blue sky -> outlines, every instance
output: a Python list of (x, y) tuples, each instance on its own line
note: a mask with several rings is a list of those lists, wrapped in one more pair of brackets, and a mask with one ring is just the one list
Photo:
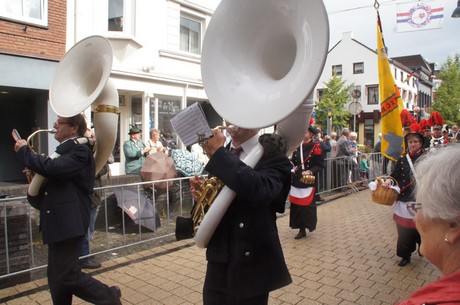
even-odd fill
[[(460, 41), (457, 34), (460, 30), (460, 18), (451, 18), (452, 11), (456, 8), (457, 0), (444, 0), (444, 14), (443, 27), (439, 29), (398, 33), (396, 30), (396, 19), (397, 3), (415, 3), (415, 0), (402, 0), (398, 1), (392, 0), (380, 0), (380, 14), (382, 21), (385, 41), (388, 48), (390, 57), (394, 57), (420, 54), (429, 62), (433, 62), (439, 65), (444, 63), (448, 56), (452, 57), (456, 54), (460, 54)], [(343, 32), (353, 32), (353, 38), (373, 49), (376, 49), (376, 13), (373, 0), (354, 0), (350, 1), (342, 0), (323, 0), (329, 17), (330, 31), (330, 47), (336, 44), (341, 38)], [(209, 7), (215, 8), (221, 0), (194, 0), (194, 2), (205, 4)]]

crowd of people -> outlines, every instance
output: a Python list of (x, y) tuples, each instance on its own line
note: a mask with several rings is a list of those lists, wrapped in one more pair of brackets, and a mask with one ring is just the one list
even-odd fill
[[(369, 167), (367, 155), (358, 151), (357, 134), (344, 127), (339, 137), (334, 133), (323, 138), (320, 129), (310, 126), (298, 148), (290, 156), (286, 156), (287, 147), (282, 137), (275, 134), (260, 134), (258, 129), (237, 128), (229, 132), (231, 141), (219, 130), (213, 130), (213, 136), (205, 141), (202, 148), (207, 157), (206, 171), (220, 180), (234, 192), (235, 196), (210, 238), (206, 251), (207, 267), (203, 290), (204, 305), (221, 304), (268, 304), (269, 293), (292, 282), (284, 257), (277, 229), (276, 214), (285, 212), (286, 197), (290, 201), (289, 226), (298, 230), (295, 240), (304, 238), (317, 227), (318, 174), (324, 170), (326, 154), (330, 152), (333, 158), (334, 175), (344, 184), (361, 179), (369, 179)], [(460, 209), (458, 188), (460, 151), (458, 126), (454, 125), (442, 136), (445, 126), (434, 124), (430, 126), (431, 138), (427, 138), (426, 131), (418, 122), (413, 122), (408, 129), (406, 125), (404, 139), (408, 150), (392, 165), (389, 175), (397, 184), (399, 194), (393, 206), (393, 216), (397, 231), (396, 254), (400, 259), (398, 265), (403, 267), (411, 263), (411, 256), (416, 250), (440, 269), (444, 277), (421, 289), (399, 304), (448, 303), (459, 300), (460, 276)], [(82, 263), (80, 256), (89, 254), (89, 242), (91, 235), (92, 196), (95, 183), (93, 149), (95, 140), (81, 115), (69, 118), (58, 117), (56, 124), (59, 158), (50, 160), (31, 151), (24, 140), (17, 139), (14, 148), (18, 158), (25, 166), (47, 177), (48, 181), (37, 196), (27, 196), (31, 205), (40, 210), (43, 241), (48, 244), (48, 280), (54, 304), (71, 304), (73, 294), (94, 304), (120, 304), (121, 292), (118, 287), (106, 285), (81, 271)], [(160, 152), (168, 155), (168, 149), (161, 143), (159, 130), (151, 129), (149, 140), (144, 143), (140, 138), (141, 130), (133, 126), (129, 131), (130, 139), (124, 143), (127, 174), (138, 173), (145, 159), (151, 154)], [(260, 143), (265, 153), (253, 168), (242, 161)], [(191, 194), (196, 200), (202, 179), (191, 179)], [(72, 198), (72, 208), (61, 210), (61, 200)], [(387, 179), (381, 186), (389, 189), (391, 179)], [(82, 142), (76, 141), (83, 136), (94, 141)], [(57, 217), (66, 221), (56, 221)]]

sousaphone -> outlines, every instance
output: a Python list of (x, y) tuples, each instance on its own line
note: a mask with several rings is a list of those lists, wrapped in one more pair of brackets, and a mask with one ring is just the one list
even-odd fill
[[(110, 42), (102, 36), (91, 36), (82, 40), (73, 46), (59, 63), (52, 80), (49, 98), (51, 108), (58, 115), (64, 117), (74, 116), (82, 112), (90, 106), (94, 112), (94, 128), (97, 144), (95, 155), (96, 165), (96, 174), (100, 171), (112, 152), (116, 139), (116, 134), (118, 123), (118, 92), (110, 77), (113, 59), (113, 51)], [(35, 174), (28, 189), (28, 194), (36, 197), (44, 180), (43, 176)], [(54, 158), (59, 156), (56, 152), (49, 157)]]
[[(313, 106), (311, 95), (323, 70), (327, 55), (329, 39), (329, 26), (327, 14), (323, 2), (318, 0), (222, 0), (215, 12), (206, 31), (203, 44), (201, 68), (204, 87), (210, 102), (218, 114), (231, 123), (244, 128), (262, 128), (276, 125), (278, 131), (287, 141), (291, 153), (301, 142), (307, 129)], [(228, 187), (224, 187), (208, 210), (195, 235), (196, 246), (205, 248), (235, 195)], [(263, 154), (263, 147), (259, 145), (251, 151), (243, 161), (250, 166), (255, 166)]]

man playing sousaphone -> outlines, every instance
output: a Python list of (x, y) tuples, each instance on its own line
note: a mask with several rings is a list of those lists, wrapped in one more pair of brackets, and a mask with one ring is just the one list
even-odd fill
[[(290, 186), (291, 164), (285, 155), (286, 149), (283, 139), (276, 135), (258, 135), (258, 129), (237, 128), (229, 131), (233, 141), (224, 148), (226, 137), (220, 130), (213, 130), (213, 137), (207, 140), (202, 147), (210, 158), (205, 168), (210, 174), (217, 177), (228, 187), (236, 193), (236, 197), (231, 203), (210, 240), (207, 247), (206, 257), (208, 262), (203, 292), (203, 301), (205, 305), (218, 304), (239, 304), (268, 305), (269, 292), (289, 284), (292, 281), (285, 262), (276, 225), (276, 213), (284, 212), (286, 199)], [(260, 142), (264, 148), (264, 155), (253, 169), (241, 160)], [(197, 189), (200, 183), (198, 179), (191, 180), (192, 194), (197, 200)]]
[(18, 160), (28, 168), (47, 179), (39, 191), (37, 196), (27, 196), (32, 206), (40, 210), (40, 225), (43, 242), (48, 245), (48, 283), (54, 305), (71, 305), (73, 295), (93, 304), (121, 304), (120, 298), (121, 294), (119, 288), (114, 286), (110, 287), (82, 272), (78, 262), (82, 247), (83, 240), (88, 228), (90, 216), (90, 195), (93, 191), (95, 171), (95, 163), (91, 146), (87, 144), (79, 144), (79, 139), (84, 136), (87, 129), (86, 121), (82, 114), (66, 118), (59, 116), (53, 127), (56, 129), (55, 138), (61, 144), (55, 148), (60, 157), (51, 158), (37, 154), (29, 148), (26, 141), (16, 138), (14, 149)]

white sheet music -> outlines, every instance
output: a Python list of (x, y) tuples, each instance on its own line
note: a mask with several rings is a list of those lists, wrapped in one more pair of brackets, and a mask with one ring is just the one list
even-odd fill
[(194, 104), (184, 109), (173, 117), (171, 119), (171, 124), (174, 130), (177, 134), (186, 147), (198, 142), (198, 136), (202, 135), (206, 138), (212, 137), (212, 132), (204, 113), (199, 103), (194, 103)]

